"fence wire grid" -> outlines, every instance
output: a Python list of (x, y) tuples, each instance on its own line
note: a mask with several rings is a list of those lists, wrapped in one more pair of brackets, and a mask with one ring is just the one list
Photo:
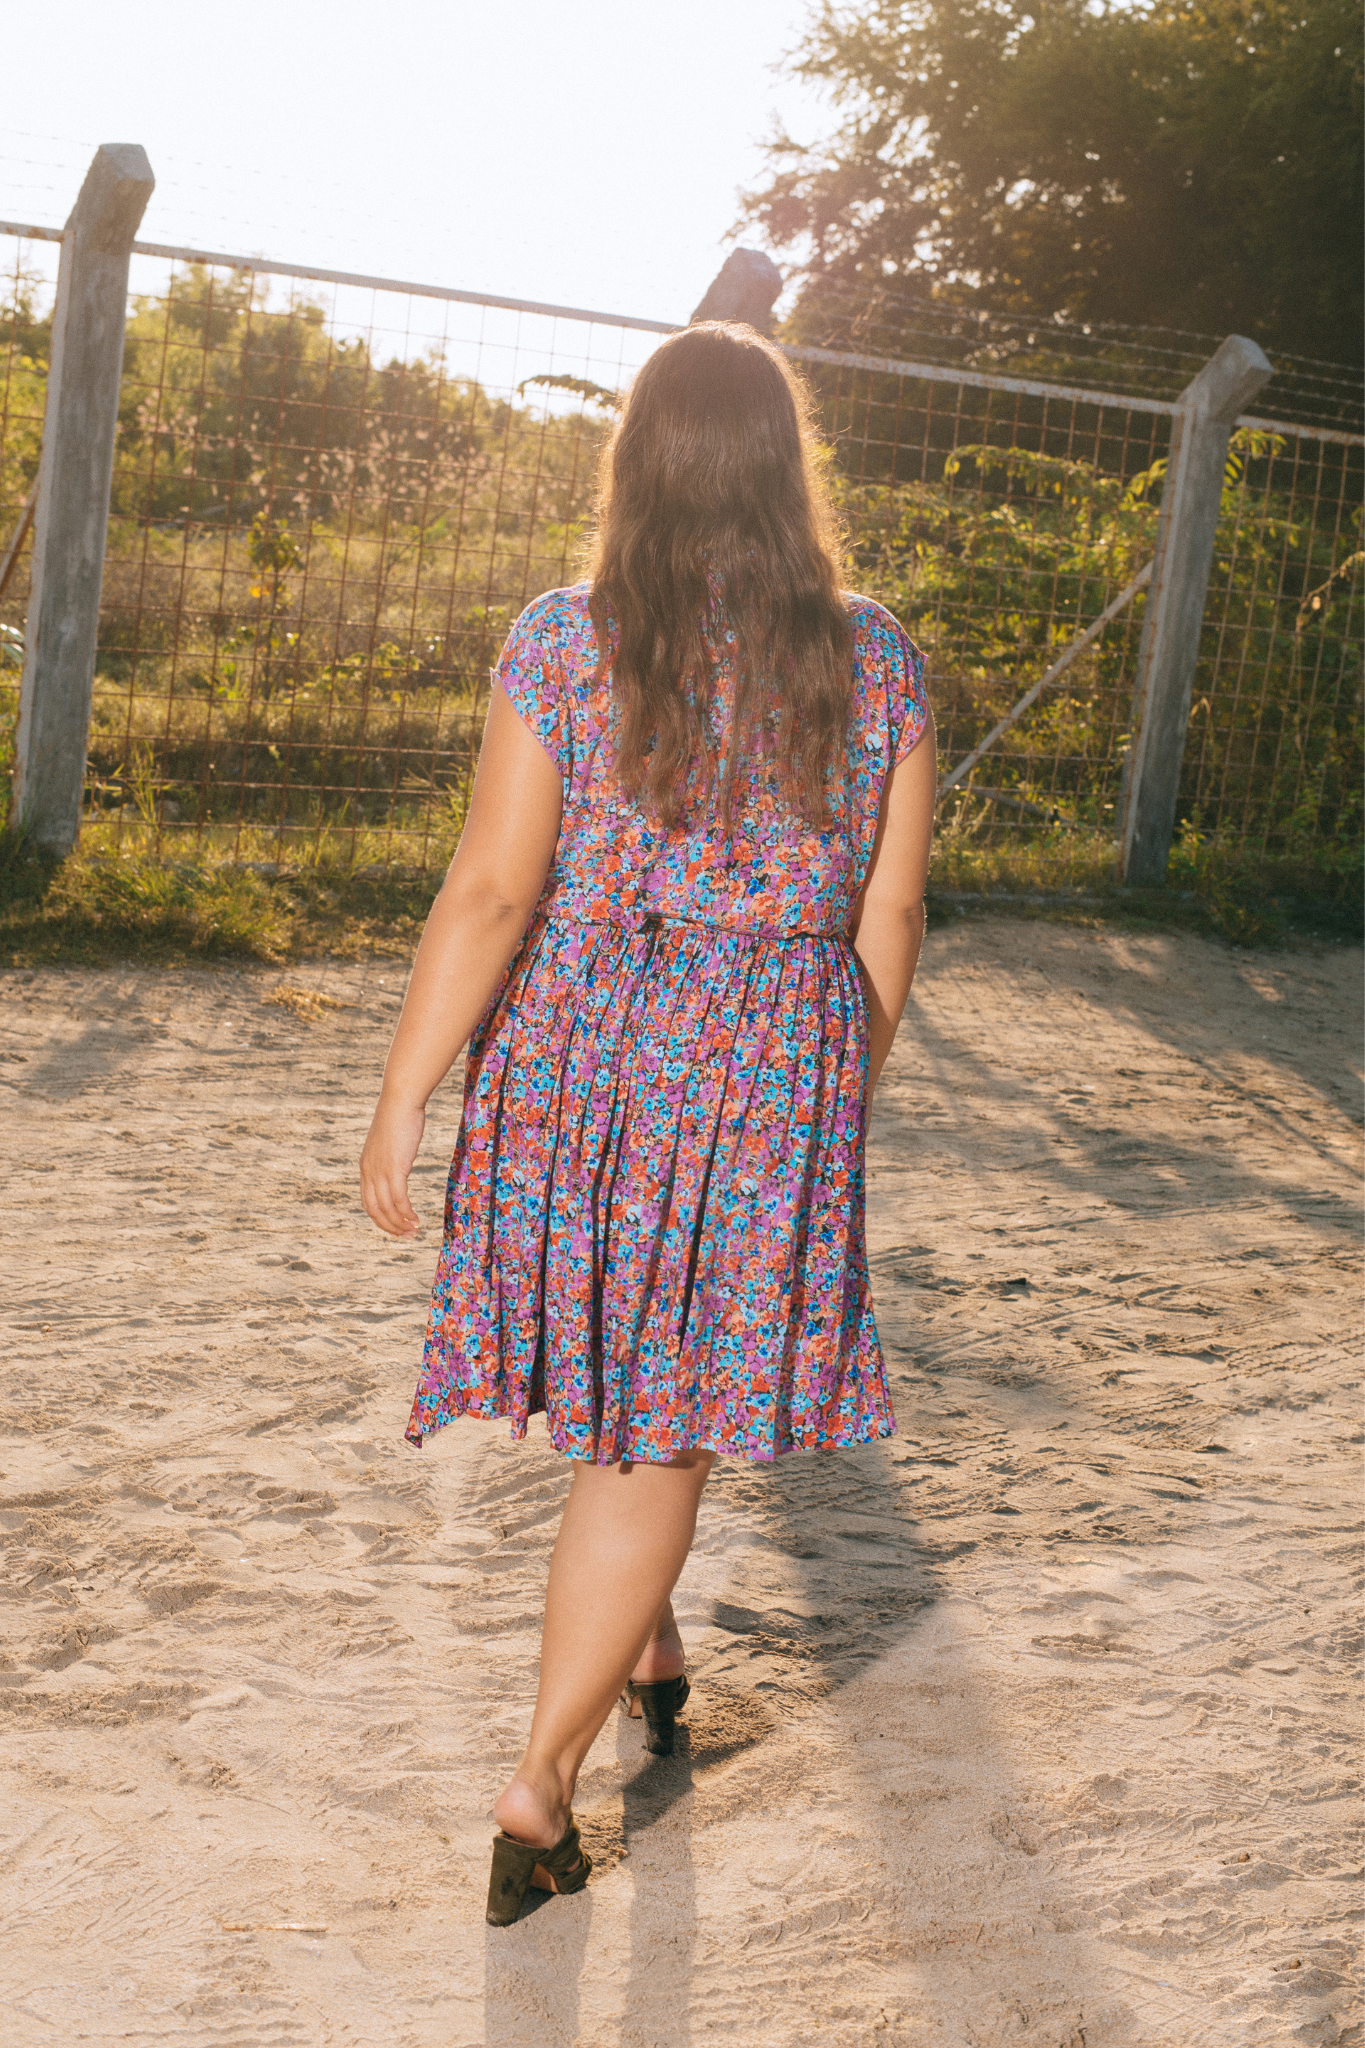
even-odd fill
[[(1152, 559), (1171, 430), (1171, 411), (1137, 396), (1002, 389), (964, 377), (942, 381), (807, 362), (835, 448), (857, 584), (889, 605), (927, 652), (944, 769), (949, 772)], [(1178, 821), (1253, 852), (1287, 854), (1360, 838), (1361, 443), (1270, 421), (1232, 434), (1183, 768)], [(987, 841), (1051, 830), (1113, 832), (1134, 711), (1137, 651), (1147, 595), (1140, 591), (1056, 684), (984, 757), (944, 805), (944, 827)]]
[[(814, 278), (801, 289), (784, 326), (787, 339), (809, 345), (950, 367), (980, 374), (995, 373), (1174, 401), (1217, 349), (1224, 337), (1163, 328), (1144, 328), (1004, 313), (945, 298), (925, 299), (890, 279), (875, 287), (851, 288), (834, 277)], [(1272, 349), (1273, 379), (1256, 399), (1256, 411), (1283, 423), (1365, 434), (1365, 385), (1358, 369)]]
[[(153, 843), (235, 860), (333, 859), (421, 869), (445, 863), (459, 834), (487, 702), (488, 670), (521, 607), (576, 575), (598, 455), (631, 377), (657, 341), (655, 323), (582, 320), (326, 279), (141, 254), (134, 258), (93, 708), (83, 844)], [(1172, 414), (1165, 392), (1046, 388), (1036, 356), (943, 362), (920, 375), (820, 361), (817, 351), (867, 340), (794, 319), (788, 339), (814, 389), (832, 446), (852, 584), (887, 603), (927, 652), (944, 769), (950, 769), (1137, 576), (1153, 549)], [(1181, 819), (1257, 851), (1297, 851), (1359, 833), (1360, 445), (1270, 424), (1234, 436), (1185, 764)], [(1061, 834), (1113, 839), (1144, 602), (1139, 593), (942, 803), (944, 829), (983, 844)], [(50, 322), (50, 292), (16, 240), (0, 328), (0, 561), (37, 470)], [(26, 549), (0, 602), (0, 687), (11, 754), (28, 586)], [(1033, 379), (1030, 390), (999, 388), (1003, 369)]]

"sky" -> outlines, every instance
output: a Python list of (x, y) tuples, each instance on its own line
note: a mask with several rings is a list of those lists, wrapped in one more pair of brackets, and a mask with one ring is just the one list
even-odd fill
[(228, 8), (187, 0), (67, 0), (17, 11), (6, 27), (8, 121), (0, 134), (0, 218), (56, 227), (65, 220), (94, 147), (102, 141), (142, 142), (158, 179), (141, 238), (666, 320), (685, 321), (728, 252), (739, 190), (762, 176), (762, 145), (779, 119), (804, 140), (830, 127), (831, 111), (811, 89), (779, 78), (772, 67), (799, 37), (808, 0), (499, 0), (326, 0), (237, 0)]

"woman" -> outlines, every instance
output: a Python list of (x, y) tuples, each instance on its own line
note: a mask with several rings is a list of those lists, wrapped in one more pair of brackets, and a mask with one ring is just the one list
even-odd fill
[(468, 1040), (465, 1091), (421, 1377), (408, 1434), (415, 1444), (458, 1413), (510, 1418), (516, 1438), (540, 1409), (574, 1476), (549, 1571), (537, 1702), (526, 1757), (497, 1803), (489, 1922), (515, 1920), (528, 1886), (577, 1892), (591, 1869), (570, 1810), (579, 1766), (619, 1695), (645, 1718), (650, 1750), (668, 1754), (689, 1683), (670, 1596), (693, 1539), (699, 1498), (716, 1455), (768, 1460), (794, 1449), (860, 1444), (894, 1431), (865, 1266), (863, 1164), (866, 1104), (896, 1032), (920, 949), (936, 774), (920, 656), (887, 612), (837, 588), (835, 531), (804, 394), (780, 353), (748, 328), (704, 323), (668, 339), (639, 372), (605, 459), (592, 581), (536, 600), (515, 624), (499, 663), (466, 827), (419, 948), (360, 1171), (367, 1213), (395, 1238), (418, 1231), (407, 1188), (429, 1097)]

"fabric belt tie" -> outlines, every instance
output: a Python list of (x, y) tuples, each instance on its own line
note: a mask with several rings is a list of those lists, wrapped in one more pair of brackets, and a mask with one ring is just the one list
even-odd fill
[(579, 917), (570, 913), (550, 911), (549, 921), (577, 925), (583, 928), (617, 929), (632, 932), (655, 933), (665, 928), (693, 929), (707, 932), (731, 934), (738, 937), (780, 942), (812, 938), (848, 941), (847, 929), (817, 928), (783, 928), (739, 925), (663, 912), (624, 913), (608, 918)]

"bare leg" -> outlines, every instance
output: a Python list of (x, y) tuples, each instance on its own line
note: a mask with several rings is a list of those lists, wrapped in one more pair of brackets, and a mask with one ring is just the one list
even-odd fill
[[(578, 1462), (550, 1565), (537, 1702), (526, 1756), (493, 1810), (501, 1829), (523, 1842), (550, 1848), (564, 1836), (580, 1765), (629, 1677), (656, 1655), (681, 1670), (681, 1651), (669, 1597), (692, 1544), (699, 1498), (714, 1458), (710, 1452), (695, 1452), (664, 1466), (639, 1463), (598, 1467)], [(535, 1882), (550, 1882), (538, 1865)]]

